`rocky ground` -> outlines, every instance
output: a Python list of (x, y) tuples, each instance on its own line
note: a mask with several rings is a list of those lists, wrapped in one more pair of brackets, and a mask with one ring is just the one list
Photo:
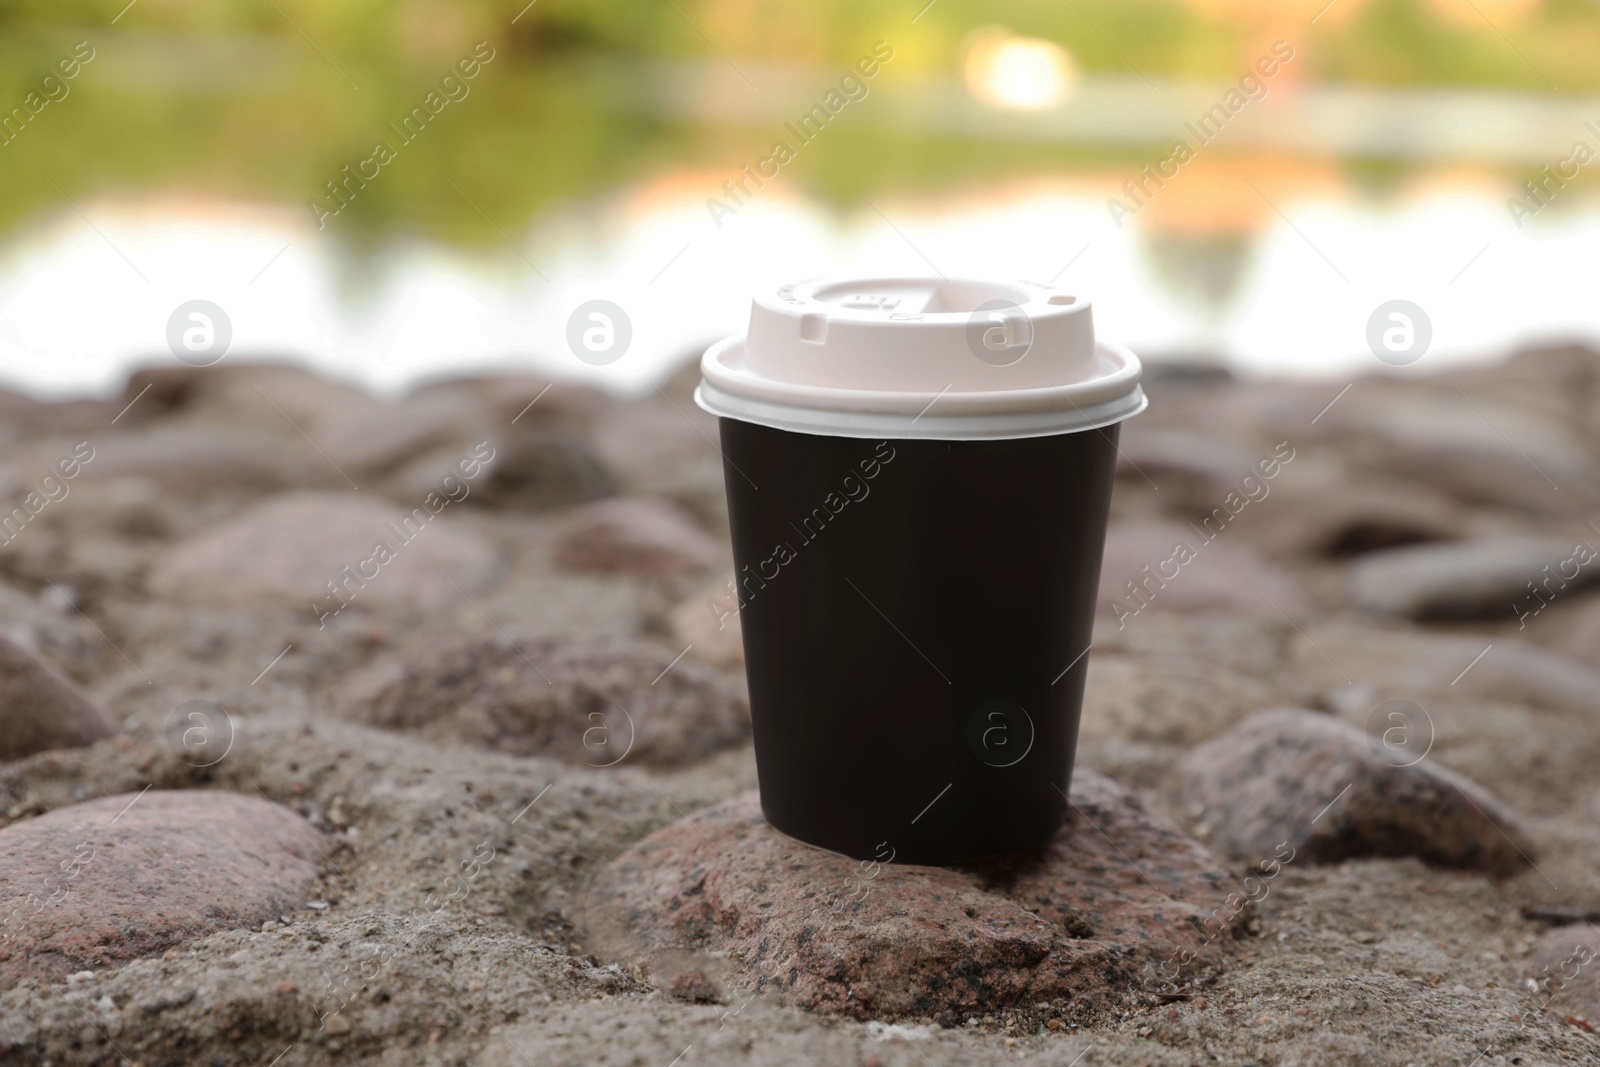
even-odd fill
[(760, 821), (736, 629), (718, 629), (708, 602), (731, 569), (714, 423), (691, 403), (692, 371), (636, 402), (528, 377), (442, 382), (388, 403), (284, 365), (144, 371), (115, 399), (47, 405), (0, 393), (0, 566), (0, 1061), (45, 1064), (858, 1064), (865, 1067), (1023, 1060), (1052, 1065), (1600, 1064), (1600, 782), (1600, 355), (1558, 347), (1436, 376), (1247, 385), (1218, 372), (1153, 372), (1150, 410), (1125, 427), (1069, 824), (1043, 853), (953, 871), (858, 863), (782, 839)]

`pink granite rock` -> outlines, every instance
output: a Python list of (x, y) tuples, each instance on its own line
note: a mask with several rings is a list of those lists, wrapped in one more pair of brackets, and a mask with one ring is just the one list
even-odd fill
[(215, 791), (152, 791), (109, 797), (56, 810), (0, 830), (0, 990), (28, 977), (53, 982), (78, 971), (101, 969), (160, 952), (218, 931), (257, 924), (298, 906), (322, 864), (320, 836), (299, 816), (258, 798)]
[(1225, 942), (1245, 911), (1232, 882), (1201, 846), (1143, 810), (1134, 798), (1109, 780), (1080, 768), (1072, 784), (1070, 821), (1046, 849), (965, 870), (860, 862), (797, 842), (766, 825), (754, 792), (675, 821), (627, 850), (600, 872), (581, 908), (593, 946), (625, 965), (641, 964), (668, 990), (684, 984), (681, 977), (720, 963), (722, 981), (773, 995), (781, 1002), (819, 1012), (864, 1018), (934, 1017), (950, 1022), (963, 1014), (1049, 1004), (1085, 1021), (1107, 1017), (1129, 1002), (1191, 981), (1222, 966)]

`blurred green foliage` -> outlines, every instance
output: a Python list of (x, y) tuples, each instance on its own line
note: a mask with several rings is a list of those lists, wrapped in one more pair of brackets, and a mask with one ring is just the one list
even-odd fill
[[(1061, 42), (1085, 72), (1150, 77), (1231, 80), (1274, 38), (1295, 42), (1308, 79), (1385, 86), (1462, 86), (1535, 93), (1593, 92), (1600, 87), (1600, 10), (1589, 0), (1546, 0), (1515, 12), (1462, 0), (1478, 17), (1442, 18), (1438, 0), (1335, 0), (1351, 9), (1310, 24), (1318, 5), (1122, 0), (957, 0), (788, 4), (767, 0), (540, 0), (524, 7), (524, 0), (261, 0), (247, 4), (149, 0), (10, 0), (0, 4), (0, 114), (17, 107), (78, 41), (90, 41), (97, 58), (0, 153), (0, 226), (8, 230), (62, 201), (109, 191), (247, 197), (303, 206), (345, 167), (368, 157), (390, 123), (418, 103), (478, 41), (489, 41), (497, 56), (470, 85), (471, 96), (449, 107), (329, 224), (356, 243), (411, 232), (489, 243), (556, 199), (593, 194), (668, 167), (734, 168), (771, 142), (770, 129), (730, 127), (647, 105), (663, 69), (675, 63), (760, 69), (772, 63), (842, 70), (881, 37), (895, 44), (894, 77), (956, 74), (963, 40), (977, 25), (994, 24)], [(845, 128), (804, 162), (810, 187), (845, 198), (850, 180), (867, 189), (980, 178), (999, 167), (1024, 173), (1115, 160), (1118, 154), (1048, 143), (1009, 146), (1002, 164), (960, 138), (884, 134)]]

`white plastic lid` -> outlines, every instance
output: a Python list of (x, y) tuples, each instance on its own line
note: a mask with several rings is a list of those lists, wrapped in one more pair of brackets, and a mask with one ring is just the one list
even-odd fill
[(1140, 412), (1148, 404), (1140, 387), (1141, 363), (1126, 347), (1095, 339), (1090, 301), (1061, 290), (1025, 282), (896, 278), (801, 281), (754, 299), (747, 337), (732, 337), (714, 345), (704, 354), (697, 404), (715, 415), (792, 431), (830, 436), (947, 439), (1022, 438), (1104, 427)]

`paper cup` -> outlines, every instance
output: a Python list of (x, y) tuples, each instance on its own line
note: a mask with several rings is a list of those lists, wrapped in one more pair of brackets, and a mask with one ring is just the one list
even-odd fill
[(1040, 845), (1054, 835), (1065, 815), (1115, 461), (1118, 422), (1144, 408), (1137, 359), (1123, 349), (1095, 341), (1088, 302), (1041, 286), (895, 279), (800, 283), (754, 303), (749, 338), (724, 341), (706, 353), (697, 402), (719, 416), (736, 570), (733, 590), (743, 635), (762, 807), (772, 826), (801, 840), (864, 860), (951, 865)]

